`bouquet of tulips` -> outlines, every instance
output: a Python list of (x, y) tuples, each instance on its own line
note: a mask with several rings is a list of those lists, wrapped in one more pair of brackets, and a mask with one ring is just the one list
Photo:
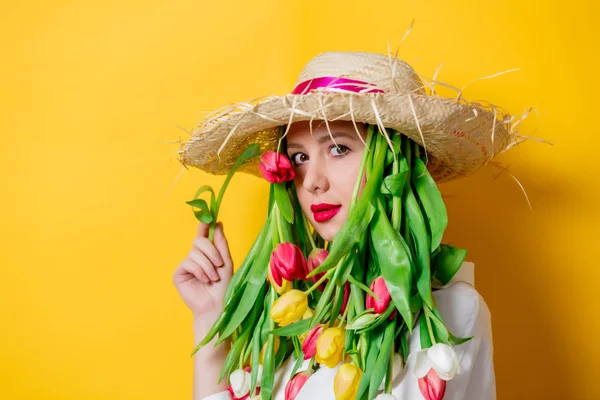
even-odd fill
[[(261, 155), (260, 171), (271, 184), (268, 218), (245, 259), (233, 276), (224, 299), (224, 311), (191, 355), (218, 335), (217, 344), (231, 337), (232, 343), (220, 379), (228, 377), (230, 391), (235, 399), (256, 398), (271, 399), (275, 372), (292, 354), (297, 361), (286, 388), (286, 400), (291, 400), (320, 364), (333, 368), (342, 362), (333, 383), (336, 399), (359, 399), (390, 398), (395, 365), (404, 365), (408, 356), (408, 337), (419, 320), (421, 350), (416, 356), (416, 378), (425, 399), (442, 399), (446, 382), (458, 372), (458, 361), (452, 346), (470, 339), (454, 337), (446, 327), (437, 309), (432, 293), (432, 281), (443, 284), (449, 282), (464, 260), (467, 251), (441, 243), (448, 218), (441, 194), (427, 170), (420, 146), (397, 132), (368, 125), (366, 143), (348, 217), (333, 241), (327, 244), (316, 232), (312, 232), (301, 210), (291, 182), (295, 175), (292, 165), (284, 153), (270, 152)], [(217, 200), (209, 187), (202, 187), (191, 202), (197, 218), (207, 223), (214, 223), (225, 187), (235, 170), (249, 159), (258, 155), (258, 144), (247, 148), (231, 171)], [(212, 192), (211, 207), (197, 196), (206, 191)], [(364, 173), (368, 181), (359, 197), (359, 186)], [(296, 373), (305, 360), (310, 360), (309, 369)]]

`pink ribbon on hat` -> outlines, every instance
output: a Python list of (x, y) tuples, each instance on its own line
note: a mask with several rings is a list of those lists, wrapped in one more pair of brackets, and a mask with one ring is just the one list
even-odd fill
[(300, 83), (292, 90), (291, 94), (306, 94), (315, 89), (320, 88), (335, 88), (354, 92), (383, 93), (384, 91), (376, 88), (367, 90), (365, 90), (367, 86), (377, 86), (367, 82), (346, 78), (325, 76), (325, 77), (314, 78)]

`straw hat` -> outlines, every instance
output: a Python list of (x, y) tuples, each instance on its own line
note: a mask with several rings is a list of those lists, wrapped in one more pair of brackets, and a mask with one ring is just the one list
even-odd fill
[[(179, 153), (179, 161), (185, 166), (194, 166), (213, 174), (226, 174), (244, 148), (252, 143), (260, 143), (262, 152), (276, 149), (279, 127), (296, 121), (317, 120), (343, 120), (374, 124), (401, 132), (425, 148), (428, 158), (427, 168), (438, 183), (473, 174), (496, 155), (517, 144), (517, 137), (510, 124), (515, 118), (491, 106), (467, 101), (459, 94), (457, 98), (439, 97), (431, 87), (428, 94), (418, 74), (405, 62), (393, 56), (362, 52), (327, 52), (314, 57), (303, 69), (290, 94), (264, 97), (250, 101), (228, 105), (205, 117), (194, 131), (189, 141), (182, 144)], [(258, 158), (240, 170), (259, 176)]]

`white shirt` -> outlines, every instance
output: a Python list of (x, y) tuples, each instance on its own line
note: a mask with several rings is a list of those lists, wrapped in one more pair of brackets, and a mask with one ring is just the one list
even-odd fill
[[(493, 364), (493, 348), (490, 312), (483, 298), (474, 288), (474, 263), (465, 261), (459, 270), (448, 284), (432, 293), (439, 311), (447, 327), (456, 337), (474, 337), (470, 340), (454, 347), (460, 363), (460, 373), (447, 383), (444, 400), (496, 400), (495, 376)], [(333, 389), (333, 381), (339, 366), (331, 369), (322, 364), (319, 369), (309, 378), (296, 396), (296, 400), (335, 400)], [(399, 400), (422, 400), (423, 398), (418, 387), (418, 381), (414, 373), (414, 358), (409, 357), (406, 365), (393, 381), (392, 394)], [(292, 355), (276, 372), (274, 380), (273, 400), (285, 400), (284, 392), (295, 362)], [(420, 331), (418, 322), (408, 342), (410, 354), (420, 351)], [(233, 400), (228, 391), (224, 391), (203, 398), (202, 400)], [(306, 360), (299, 371), (306, 370), (310, 360)]]

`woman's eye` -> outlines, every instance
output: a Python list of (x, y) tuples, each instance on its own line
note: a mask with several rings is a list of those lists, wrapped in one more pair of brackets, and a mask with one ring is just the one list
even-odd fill
[(344, 156), (347, 154), (350, 149), (347, 147), (343, 145), (333, 145), (330, 149), (333, 153), (333, 155), (337, 157)]
[(304, 162), (308, 159), (308, 156), (306, 154), (302, 153), (294, 153), (290, 158), (294, 165), (298, 165), (303, 163)]

